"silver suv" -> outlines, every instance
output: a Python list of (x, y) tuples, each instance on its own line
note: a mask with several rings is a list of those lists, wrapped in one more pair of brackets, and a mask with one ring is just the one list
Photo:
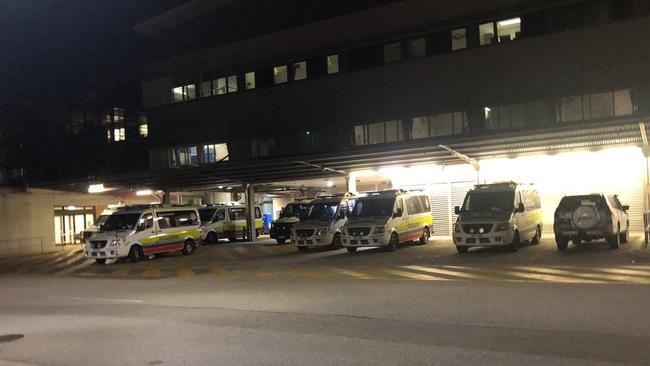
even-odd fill
[(629, 220), (628, 215), (629, 206), (622, 205), (616, 195), (608, 196), (601, 194), (592, 194), (588, 195), (564, 196), (555, 212), (554, 230), (558, 250), (567, 250), (569, 239), (576, 245), (584, 241), (590, 241), (596, 239), (606, 239), (611, 249), (618, 249), (619, 245), (628, 241)]

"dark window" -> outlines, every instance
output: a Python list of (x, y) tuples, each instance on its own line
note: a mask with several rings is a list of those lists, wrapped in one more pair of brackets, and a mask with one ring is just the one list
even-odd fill
[(452, 49), (452, 37), (449, 31), (444, 31), (446, 32), (441, 32), (430, 35), (427, 38), (427, 54), (434, 55), (443, 53), (448, 52)]
[(372, 46), (365, 48), (350, 50), (348, 56), (348, 66), (351, 71), (363, 69), (380, 65), (383, 63), (383, 48), (379, 46)]
[(410, 59), (425, 57), (427, 54), (427, 43), (425, 37), (419, 38), (409, 40), (405, 42), (406, 46), (406, 50), (407, 56)]

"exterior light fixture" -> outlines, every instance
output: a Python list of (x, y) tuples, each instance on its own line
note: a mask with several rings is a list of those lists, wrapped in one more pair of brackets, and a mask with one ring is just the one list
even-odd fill
[(91, 184), (88, 189), (88, 193), (92, 194), (96, 194), (105, 192), (106, 190), (104, 186), (104, 184)]
[(331, 187), (330, 188), (334, 186), (334, 182), (331, 180), (327, 180), (326, 185), (327, 183), (327, 187)]
[(521, 23), (521, 18), (517, 17), (518, 18), (514, 18), (505, 20), (499, 22), (499, 25), (503, 27), (519, 24)]
[(153, 191), (151, 190), (140, 190), (136, 192), (136, 196), (149, 196), (153, 195)]

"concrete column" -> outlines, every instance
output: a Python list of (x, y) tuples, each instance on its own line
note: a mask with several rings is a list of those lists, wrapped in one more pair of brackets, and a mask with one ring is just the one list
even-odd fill
[(246, 209), (246, 214), (247, 236), (249, 241), (255, 242), (257, 238), (256, 232), (255, 211), (255, 199), (254, 184), (244, 184), (245, 192)]
[(161, 203), (164, 205), (170, 205), (171, 201), (171, 197), (170, 192), (166, 191), (165, 191), (162, 198)]
[(355, 176), (352, 174), (348, 174), (348, 175), (346, 178), (347, 187), (347, 191), (351, 193), (357, 193), (357, 187), (356, 176)]

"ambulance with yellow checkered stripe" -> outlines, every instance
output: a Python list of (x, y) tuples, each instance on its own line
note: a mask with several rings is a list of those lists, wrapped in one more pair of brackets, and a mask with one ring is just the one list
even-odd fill
[(343, 229), (343, 246), (347, 248), (348, 252), (354, 252), (360, 247), (383, 247), (391, 251), (395, 250), (400, 244), (411, 241), (417, 241), (421, 244), (425, 244), (429, 241), (433, 228), (433, 220), (429, 197), (422, 192), (393, 189), (384, 191), (365, 193), (358, 198), (347, 222)]
[[(216, 243), (221, 239), (227, 239), (231, 242), (247, 239), (247, 226), (246, 219), (247, 209), (245, 205), (237, 203), (225, 203), (204, 207), (199, 209), (203, 224), (201, 236), (205, 243)], [(256, 235), (259, 236), (263, 231), (263, 222), (261, 208), (256, 206), (255, 209), (255, 221)]]
[(185, 255), (191, 255), (201, 244), (201, 226), (200, 217), (197, 209), (193, 207), (127, 207), (112, 213), (99, 228), (99, 232), (95, 234), (87, 241), (85, 249), (85, 256), (103, 264), (109, 259), (129, 258), (133, 262), (141, 261), (150, 255), (176, 251), (180, 251)]

